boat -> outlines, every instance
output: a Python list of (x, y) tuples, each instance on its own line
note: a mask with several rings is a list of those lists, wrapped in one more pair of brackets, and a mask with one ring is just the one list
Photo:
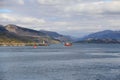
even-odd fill
[(33, 47), (33, 48), (37, 48), (36, 42)]
[(66, 42), (65, 41), (64, 46), (72, 46), (72, 43), (70, 42)]

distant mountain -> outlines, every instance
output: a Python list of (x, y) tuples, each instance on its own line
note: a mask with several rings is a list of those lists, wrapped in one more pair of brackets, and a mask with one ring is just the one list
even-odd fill
[(40, 32), (42, 32), (48, 35), (49, 36), (53, 37), (54, 38), (60, 37), (64, 36), (56, 32), (43, 30), (40, 30)]
[(104, 30), (106, 31), (102, 31), (90, 34), (84, 37), (79, 39), (77, 42), (83, 42), (96, 43), (120, 43), (120, 31)]
[(40, 30), (40, 32), (42, 32), (53, 38), (61, 41), (62, 42), (68, 41), (72, 41), (72, 38), (69, 36), (63, 35), (56, 32), (43, 30)]

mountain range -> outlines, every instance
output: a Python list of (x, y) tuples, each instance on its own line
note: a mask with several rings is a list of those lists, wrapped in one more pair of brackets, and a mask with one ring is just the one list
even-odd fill
[(21, 27), (16, 25), (10, 24), (6, 25), (7, 26), (0, 25), (0, 43), (2, 43), (1, 46), (4, 42), (5, 45), (5, 43), (9, 43), (11, 45), (13, 43), (32, 43), (34, 42), (39, 43), (43, 41), (43, 40), (47, 41), (52, 44), (61, 43), (61, 42), (71, 40), (67, 38), (67, 37), (56, 32), (48, 31), (44, 31), (40, 30), (40, 31), (35, 30)]
[(15, 45), (14, 43), (40, 43), (45, 40), (46, 41), (50, 43), (51, 44), (55, 44), (70, 41), (68, 42), (73, 42), (74, 39), (75, 41), (75, 42), (80, 43), (120, 43), (120, 31), (118, 31), (106, 30), (94, 33), (92, 33), (88, 35), (78, 39), (77, 40), (72, 38), (71, 36), (68, 36), (60, 34), (56, 32), (43, 30), (38, 31), (36, 30), (25, 28), (23, 28), (23, 27), (11, 24), (9, 24), (5, 26), (1, 25), (0, 26), (0, 45), (4, 45), (2, 44), (9, 45)]
[(81, 42), (94, 43), (120, 43), (120, 31), (119, 31), (106, 30), (102, 31), (90, 34), (81, 38), (78, 38), (80, 39), (76, 42)]
[(56, 32), (43, 30), (40, 30), (40, 32), (41, 32), (48, 35), (49, 36), (57, 40), (60, 40), (62, 42), (69, 41), (73, 41), (73, 38), (71, 36), (65, 35), (60, 34)]

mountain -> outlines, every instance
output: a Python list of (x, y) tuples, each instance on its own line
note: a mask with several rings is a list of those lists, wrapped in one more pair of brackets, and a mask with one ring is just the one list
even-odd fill
[(102, 31), (90, 34), (84, 37), (79, 39), (77, 42), (83, 42), (96, 43), (120, 43), (120, 31), (119, 31), (105, 30), (103, 31)]
[(0, 26), (0, 45), (4, 45), (2, 44), (9, 45), (14, 45), (14, 43), (32, 43), (36, 42), (39, 43), (40, 41), (40, 43), (44, 40), (52, 44), (59, 43), (61, 42), (59, 40), (52, 37), (47, 34), (42, 32), (43, 31), (38, 31), (26, 28), (21, 27), (16, 25), (10, 24), (5, 26), (1, 25)]
[(0, 24), (0, 33), (7, 32), (7, 31), (2, 24), (1, 26)]
[(54, 38), (59, 37), (60, 37), (64, 36), (56, 32), (43, 30), (40, 30), (40, 32), (42, 32), (48, 35), (49, 36), (50, 36)]
[(27, 40), (22, 37), (18, 37), (17, 35), (13, 34), (6, 30), (4, 26), (0, 25), (0, 45), (2, 45), (4, 43), (8, 44), (9, 43), (10, 44), (14, 42), (19, 43), (27, 41), (30, 41), (28, 40)]
[(26, 28), (25, 28), (11, 24), (8, 25), (7, 26), (6, 24), (5, 29), (12, 33), (16, 34), (20, 36), (37, 36), (35, 37), (40, 36), (48, 36), (42, 32), (30, 29)]
[(60, 34), (56, 32), (43, 30), (40, 30), (40, 32), (42, 32), (53, 38), (61, 41), (62, 42), (68, 41), (72, 41), (72, 40), (71, 36), (68, 36)]

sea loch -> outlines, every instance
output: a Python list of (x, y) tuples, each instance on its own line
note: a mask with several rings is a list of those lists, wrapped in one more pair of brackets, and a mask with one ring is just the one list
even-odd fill
[(70, 47), (66, 47), (62, 45), (58, 45), (42, 46), (38, 47), (34, 49), (32, 46), (18, 47), (0, 47), (0, 80), (120, 80), (120, 45), (118, 44), (72, 44), (74, 45)]

